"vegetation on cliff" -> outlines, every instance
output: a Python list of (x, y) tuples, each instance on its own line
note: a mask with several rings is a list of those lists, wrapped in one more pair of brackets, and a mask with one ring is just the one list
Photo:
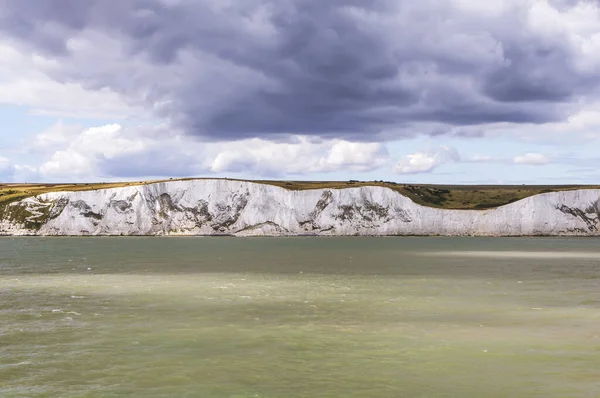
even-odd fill
[[(600, 186), (570, 185), (445, 185), (407, 184), (383, 181), (305, 181), (289, 181), (257, 180), (252, 182), (277, 186), (290, 190), (327, 189), (340, 189), (364, 186), (383, 186), (398, 192), (421, 205), (437, 208), (448, 209), (478, 210), (499, 207), (533, 195), (550, 192), (581, 189), (596, 189)], [(163, 180), (156, 181), (65, 184), (0, 184), (0, 219), (7, 204), (29, 197), (49, 192), (62, 191), (82, 191), (104, 189), (177, 180)]]

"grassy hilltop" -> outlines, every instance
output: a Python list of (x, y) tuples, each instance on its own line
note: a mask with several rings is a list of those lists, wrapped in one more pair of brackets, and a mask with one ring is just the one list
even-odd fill
[[(383, 186), (398, 192), (410, 198), (415, 202), (425, 206), (448, 209), (462, 209), (466, 210), (495, 208), (540, 193), (580, 189), (600, 188), (600, 186), (568, 185), (442, 185), (408, 184), (380, 181), (361, 182), (352, 180), (335, 182), (321, 181), (283, 181), (257, 180), (252, 182), (273, 185), (292, 190), (324, 189), (322, 188), (337, 189), (365, 186)], [(119, 187), (147, 184), (174, 180), (163, 180), (159, 181), (122, 182), (110, 183), (51, 184), (0, 184), (0, 207), (8, 203), (28, 197), (55, 191), (79, 191), (105, 189)], [(191, 178), (181, 180), (193, 180)]]

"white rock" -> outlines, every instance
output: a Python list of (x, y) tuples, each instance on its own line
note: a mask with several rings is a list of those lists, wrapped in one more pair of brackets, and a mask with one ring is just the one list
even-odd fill
[(395, 191), (384, 187), (375, 186), (340, 189), (322, 189), (294, 191), (274, 186), (249, 182), (214, 179), (160, 182), (153, 184), (89, 191), (47, 193), (10, 204), (8, 210), (13, 206), (25, 207), (31, 215), (26, 221), (40, 221), (36, 227), (11, 220), (8, 211), (0, 222), (0, 234), (11, 235), (220, 235), (251, 236), (337, 235), (465, 235), (488, 236), (549, 235), (599, 235), (600, 191), (595, 189), (555, 192), (536, 195), (495, 209), (485, 210), (446, 210), (421, 206)]

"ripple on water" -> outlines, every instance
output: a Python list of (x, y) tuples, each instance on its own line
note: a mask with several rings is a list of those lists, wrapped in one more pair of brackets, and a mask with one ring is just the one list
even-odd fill
[(452, 256), (455, 257), (493, 258), (538, 259), (600, 259), (600, 252), (574, 252), (546, 251), (542, 252), (528, 251), (465, 251), (458, 250), (454, 251), (422, 252), (417, 253), (418, 255), (442, 257)]
[[(300, 240), (110, 239), (72, 239), (24, 240), (32, 249), (19, 252), (7, 269), (0, 269), (0, 398), (145, 396), (270, 397), (344, 397), (449, 396), (472, 397), (541, 396), (547, 398), (597, 396), (599, 360), (597, 280), (599, 256), (594, 241), (539, 241), (561, 251), (547, 252), (535, 242), (418, 238)], [(78, 273), (65, 258), (85, 258), (89, 261)], [(51, 271), (47, 266), (48, 251), (55, 255)], [(562, 257), (562, 263), (545, 260)], [(414, 252), (437, 256), (426, 258)]]

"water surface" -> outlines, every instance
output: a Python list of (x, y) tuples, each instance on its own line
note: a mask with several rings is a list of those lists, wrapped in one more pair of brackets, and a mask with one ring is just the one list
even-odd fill
[(1, 238), (0, 243), (0, 397), (528, 397), (599, 397), (600, 391), (600, 246), (597, 239), (535, 238), (252, 238)]

